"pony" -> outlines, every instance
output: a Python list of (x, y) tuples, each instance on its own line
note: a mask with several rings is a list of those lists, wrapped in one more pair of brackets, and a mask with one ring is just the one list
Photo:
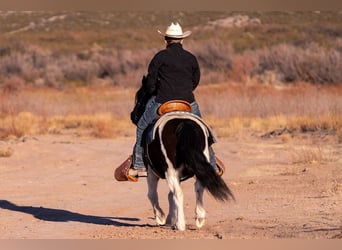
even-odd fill
[[(216, 172), (209, 162), (209, 148), (215, 139), (210, 129), (201, 118), (188, 112), (176, 111), (165, 114), (158, 119), (150, 133), (150, 139), (146, 144), (146, 148), (145, 153), (148, 165), (147, 174), (148, 194), (148, 198), (152, 206), (156, 222), (160, 225), (170, 225), (177, 230), (184, 231), (186, 227), (183, 204), (183, 192), (181, 186), (181, 182), (193, 177), (195, 178), (195, 192), (196, 196), (195, 217), (196, 227), (201, 228), (205, 223), (206, 212), (204, 208), (203, 197), (204, 190), (207, 190), (216, 200), (224, 202), (235, 198), (231, 191), (224, 181)], [(168, 200), (169, 202), (169, 211), (167, 217), (159, 205), (157, 186), (160, 179), (165, 179), (169, 188)]]

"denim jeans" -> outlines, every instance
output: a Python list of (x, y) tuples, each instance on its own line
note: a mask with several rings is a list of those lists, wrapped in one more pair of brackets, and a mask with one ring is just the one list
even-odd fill
[[(161, 104), (155, 101), (155, 96), (153, 96), (148, 102), (145, 109), (144, 113), (140, 119), (137, 124), (136, 137), (136, 142), (133, 151), (133, 155), (132, 159), (133, 163), (133, 168), (137, 170), (142, 170), (146, 169), (143, 158), (144, 150), (142, 146), (143, 134), (146, 128), (160, 117), (157, 112), (157, 111)], [(191, 103), (192, 109), (192, 113), (200, 117), (201, 115), (197, 101)], [(212, 166), (216, 169), (216, 164), (215, 157), (213, 149), (209, 146), (210, 158), (210, 162)]]

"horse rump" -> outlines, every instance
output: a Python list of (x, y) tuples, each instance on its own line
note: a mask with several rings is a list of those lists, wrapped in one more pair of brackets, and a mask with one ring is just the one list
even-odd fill
[(216, 172), (209, 162), (204, 153), (205, 150), (208, 146), (207, 137), (204, 131), (205, 128), (201, 127), (199, 124), (192, 120), (183, 119), (181, 123), (179, 123), (175, 131), (177, 144), (176, 145), (176, 165), (179, 166), (183, 165), (187, 172), (192, 172), (203, 187), (207, 189), (214, 198), (220, 201), (226, 201), (234, 197), (231, 191), (224, 181)]

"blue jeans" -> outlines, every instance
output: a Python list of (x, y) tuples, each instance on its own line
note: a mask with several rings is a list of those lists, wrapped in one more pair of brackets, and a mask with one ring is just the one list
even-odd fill
[[(157, 112), (157, 111), (161, 104), (155, 101), (155, 96), (153, 96), (148, 102), (146, 106), (145, 111), (140, 119), (137, 124), (136, 137), (136, 142), (133, 151), (133, 155), (132, 159), (133, 163), (133, 168), (137, 170), (142, 170), (146, 169), (143, 158), (144, 148), (140, 145), (142, 144), (143, 134), (146, 128), (160, 117)], [(201, 115), (197, 101), (191, 103), (192, 109), (192, 113), (200, 117)], [(216, 164), (214, 152), (211, 147), (209, 147), (210, 157), (210, 162), (212, 166), (216, 169)]]

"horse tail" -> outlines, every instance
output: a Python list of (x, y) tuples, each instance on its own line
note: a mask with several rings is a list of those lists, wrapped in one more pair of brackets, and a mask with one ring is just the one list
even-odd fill
[(186, 169), (196, 176), (197, 180), (201, 183), (203, 187), (207, 189), (212, 196), (216, 199), (220, 201), (226, 201), (230, 198), (235, 199), (231, 191), (222, 178), (217, 175), (215, 171), (211, 165), (208, 161), (203, 152), (206, 143), (205, 142), (207, 139), (203, 132), (202, 128), (195, 122), (191, 120), (187, 120), (178, 125), (176, 132), (177, 140), (176, 153), (177, 157), (176, 162), (179, 167), (182, 163)]

